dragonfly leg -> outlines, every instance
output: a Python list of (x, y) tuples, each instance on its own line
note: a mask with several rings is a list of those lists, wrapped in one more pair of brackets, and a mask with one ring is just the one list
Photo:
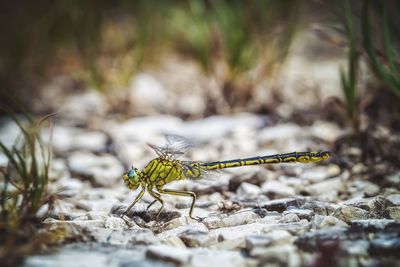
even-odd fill
[(146, 209), (146, 213), (150, 208), (150, 207), (158, 201), (159, 200), (155, 200), (149, 204)]
[(154, 198), (155, 198), (155, 201), (154, 201), (146, 208), (148, 209), (156, 202), (159, 201), (161, 203), (161, 207), (157, 213), (156, 218), (157, 220), (162, 211), (164, 206), (164, 202), (161, 198), (161, 195), (157, 192), (152, 191), (153, 187), (154, 186), (148, 186), (147, 189), (150, 195)]
[(167, 194), (179, 196), (187, 196), (192, 197), (192, 201), (191, 206), (189, 213), (189, 217), (193, 219), (195, 219), (192, 215), (196, 199), (196, 195), (194, 192), (186, 191), (174, 190), (168, 189), (164, 189), (160, 187), (157, 187), (158, 192), (163, 194)]
[(143, 196), (145, 191), (144, 188), (142, 190), (137, 196), (134, 201), (126, 210), (123, 214), (124, 215), (126, 215), (132, 208)]

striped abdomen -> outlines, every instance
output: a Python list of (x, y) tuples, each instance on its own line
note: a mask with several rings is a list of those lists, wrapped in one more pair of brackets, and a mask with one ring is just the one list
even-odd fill
[(284, 154), (278, 154), (274, 155), (262, 156), (240, 159), (236, 159), (232, 160), (211, 162), (202, 163), (200, 166), (208, 170), (212, 170), (219, 169), (236, 167), (266, 164), (285, 163), (310, 163), (328, 159), (330, 157), (330, 153), (325, 151), (326, 152), (296, 152)]

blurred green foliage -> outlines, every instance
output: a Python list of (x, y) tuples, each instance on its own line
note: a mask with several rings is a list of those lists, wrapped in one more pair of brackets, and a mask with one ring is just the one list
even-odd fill
[(353, 127), (357, 132), (359, 128), (359, 117), (357, 99), (357, 80), (359, 68), (359, 53), (357, 50), (357, 39), (353, 23), (353, 16), (351, 6), (348, 0), (344, 0), (345, 16), (345, 20), (346, 18), (345, 26), (347, 33), (348, 40), (349, 44), (348, 55), (348, 59), (347, 74), (342, 68), (340, 71), (341, 83), (342, 89), (344, 93), (348, 115), (353, 125)]
[(43, 143), (39, 135), (40, 125), (45, 119), (36, 124), (28, 115), (23, 118), (18, 118), (9, 112), (9, 115), (19, 127), (21, 135), (13, 146), (9, 147), (0, 141), (0, 153), (4, 154), (8, 161), (8, 166), (0, 169), (0, 179), (1, 183), (0, 198), (0, 259), (3, 266), (14, 266), (22, 261), (22, 257), (39, 246), (42, 240), (36, 229), (35, 222), (39, 222), (41, 218), (38, 218), (38, 211), (45, 203), (49, 203), (51, 198), (47, 191), (47, 187), (49, 179), (49, 171), (51, 156), (51, 151), (48, 146)]
[[(135, 1), (123, 0), (114, 1), (96, 0), (81, 1), (71, 0), (52, 1), (48, 0), (29, 2), (14, 1), (1, 3), (1, 11), (0, 35), (4, 39), (0, 44), (0, 87), (12, 93), (16, 87), (27, 93), (47, 77), (56, 74), (69, 74), (94, 88), (105, 90), (126, 84), (140, 65), (160, 60), (161, 54), (167, 50), (182, 52), (196, 60), (206, 73), (216, 76), (218, 67), (222, 64), (225, 70), (220, 79), (224, 83), (247, 71), (257, 62), (267, 59), (268, 63), (277, 62), (276, 58), (285, 54), (289, 46), (295, 23), (292, 19), (299, 1), (294, 0), (286, 1), (191, 0), (187, 1), (171, 0), (139, 0)], [(288, 23), (290, 27), (286, 30)]]
[(369, 64), (376, 75), (400, 97), (400, 77), (399, 66), (400, 58), (399, 51), (400, 45), (399, 40), (400, 27), (399, 22), (397, 19), (400, 8), (400, 3), (397, 1), (391, 1), (385, 0), (379, 3), (375, 2), (376, 1), (365, 0), (363, 4), (361, 18), (362, 30), (363, 46), (368, 56)]
[(348, 64), (346, 73), (342, 68), (340, 71), (341, 81), (349, 117), (353, 124), (355, 130), (359, 132), (359, 104), (360, 100), (357, 91), (358, 86), (359, 62), (361, 57), (365, 58), (367, 64), (370, 70), (372, 70), (376, 77), (380, 80), (398, 96), (400, 96), (400, 75), (399, 68), (400, 56), (398, 52), (400, 48), (400, 39), (398, 33), (400, 33), (400, 25), (397, 19), (397, 11), (400, 10), (400, 4), (396, 1), (391, 1), (387, 0), (380, 2), (365, 0), (355, 4), (361, 4), (360, 13), (354, 12), (357, 7), (352, 1), (344, 0), (345, 21), (344, 25), (347, 32), (348, 50)]

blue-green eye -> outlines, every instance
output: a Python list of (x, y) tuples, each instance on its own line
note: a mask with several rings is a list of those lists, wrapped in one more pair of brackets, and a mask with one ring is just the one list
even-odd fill
[(137, 175), (135, 170), (133, 169), (128, 172), (128, 176), (130, 179), (134, 179), (132, 178), (136, 177), (136, 175)]

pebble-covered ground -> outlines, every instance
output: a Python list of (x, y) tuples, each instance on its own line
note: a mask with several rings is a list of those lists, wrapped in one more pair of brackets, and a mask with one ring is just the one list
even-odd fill
[[(155, 216), (160, 204), (154, 204), (147, 213), (146, 206), (154, 200), (147, 194), (124, 218), (120, 215), (131, 204), (138, 192), (132, 192), (125, 186), (121, 176), (132, 164), (142, 169), (156, 154), (147, 146), (147, 142), (163, 145), (165, 134), (179, 134), (191, 140), (197, 145), (181, 158), (191, 160), (212, 161), (286, 152), (329, 149), (333, 141), (347, 133), (334, 124), (324, 121), (315, 121), (311, 126), (301, 127), (293, 123), (273, 123), (268, 117), (243, 113), (230, 116), (212, 116), (207, 118), (187, 121), (168, 115), (158, 115), (121, 120), (107, 117), (102, 109), (106, 104), (97, 92), (92, 91), (76, 97), (80, 101), (65, 101), (67, 107), (54, 120), (52, 139), (54, 158), (52, 163), (50, 191), (60, 193), (54, 208), (44, 221), (45, 229), (60, 233), (53, 244), (44, 254), (31, 256), (25, 262), (25, 267), (61, 266), (301, 266), (399, 266), (400, 236), (400, 192), (395, 189), (400, 181), (400, 173), (385, 177), (381, 187), (363, 178), (365, 166), (356, 162), (350, 170), (339, 167), (336, 154), (330, 160), (316, 164), (290, 164), (237, 168), (220, 172), (198, 181), (180, 181), (165, 187), (197, 192), (198, 198), (193, 215), (202, 219), (198, 221), (188, 217), (191, 198), (165, 196), (165, 210), (156, 222)], [(1, 130), (2, 136), (16, 136), (16, 127), (9, 121)], [(45, 129), (43, 136), (49, 137), (49, 131)]]

